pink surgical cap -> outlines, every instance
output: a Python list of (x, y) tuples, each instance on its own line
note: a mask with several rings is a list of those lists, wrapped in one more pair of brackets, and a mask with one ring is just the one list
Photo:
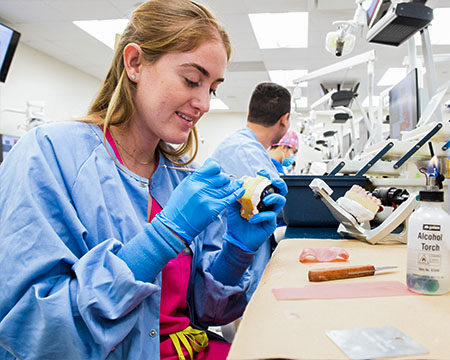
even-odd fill
[(288, 131), (278, 143), (271, 145), (274, 146), (281, 146), (283, 145), (288, 146), (295, 149), (296, 150), (298, 150), (299, 142), (298, 136), (297, 135), (295, 131)]

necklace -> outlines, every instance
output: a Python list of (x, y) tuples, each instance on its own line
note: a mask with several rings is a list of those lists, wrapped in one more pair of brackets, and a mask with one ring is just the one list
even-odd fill
[[(116, 144), (117, 144), (118, 150), (121, 149), (128, 155), (132, 158), (138, 163), (142, 165), (147, 165), (151, 163), (151, 160), (147, 161), (144, 162), (137, 159), (134, 155), (127, 151), (127, 149), (121, 145), (119, 141), (116, 139), (111, 130), (109, 131), (111, 135), (111, 136)], [(122, 160), (125, 164), (125, 161), (120, 153), (120, 150), (119, 153), (121, 155), (122, 159)]]

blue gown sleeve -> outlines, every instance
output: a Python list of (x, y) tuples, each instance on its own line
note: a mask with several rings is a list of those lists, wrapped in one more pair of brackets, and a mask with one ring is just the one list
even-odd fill
[[(131, 343), (138, 341), (143, 314), (147, 315), (147, 322), (158, 327), (160, 279), (156, 276), (167, 262), (179, 252), (170, 241), (163, 242), (145, 255), (144, 260), (154, 265), (138, 280), (127, 262), (132, 262), (128, 256), (118, 257), (117, 253), (127, 254), (127, 249), (119, 235), (103, 238), (104, 234), (115, 232), (117, 228), (113, 226), (116, 221), (127, 226), (127, 222), (106, 213), (104, 204), (97, 206), (96, 202), (109, 201), (103, 191), (105, 187), (96, 177), (94, 168), (103, 161), (101, 156), (93, 155), (78, 164), (83, 155), (83, 145), (74, 152), (67, 143), (67, 150), (57, 151), (58, 145), (45, 135), (38, 128), (24, 136), (11, 151), (0, 168), (0, 297), (0, 346), (18, 358), (51, 359), (95, 359), (106, 358), (119, 344), (132, 349)], [(142, 232), (129, 237), (130, 245), (147, 240), (153, 242), (163, 241), (151, 227)], [(81, 170), (93, 177), (83, 186), (85, 193), (75, 191)], [(92, 211), (80, 218), (79, 213), (84, 206)], [(88, 226), (89, 221), (98, 224), (98, 229)], [(108, 178), (108, 187), (116, 183)], [(115, 193), (116, 201), (122, 202), (120, 196)]]
[[(249, 269), (255, 254), (246, 252), (237, 247), (223, 242), (223, 237), (225, 228), (221, 217), (214, 221), (207, 229), (198, 236), (198, 241), (193, 242), (194, 250), (193, 265), (188, 292), (188, 303), (194, 325), (204, 328), (226, 324), (241, 316), (247, 304), (247, 293), (252, 275)], [(233, 282), (224, 281), (226, 274), (221, 273), (222, 269), (233, 273)], [(219, 263), (219, 267), (214, 266)]]

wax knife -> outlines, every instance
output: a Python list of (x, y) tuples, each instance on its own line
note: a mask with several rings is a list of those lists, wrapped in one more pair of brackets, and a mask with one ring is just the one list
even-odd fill
[(396, 266), (390, 266), (376, 267), (373, 265), (363, 265), (361, 266), (340, 267), (322, 268), (309, 270), (308, 275), (309, 281), (313, 282), (317, 282), (333, 280), (352, 278), (359, 277), (375, 275), (377, 272), (395, 269), (398, 267)]

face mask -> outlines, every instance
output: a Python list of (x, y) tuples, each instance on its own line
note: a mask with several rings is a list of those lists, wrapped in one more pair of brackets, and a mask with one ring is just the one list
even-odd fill
[(288, 167), (290, 166), (294, 163), (295, 159), (295, 158), (294, 154), (292, 154), (288, 157), (290, 158), (283, 158), (282, 164), (284, 167)]

